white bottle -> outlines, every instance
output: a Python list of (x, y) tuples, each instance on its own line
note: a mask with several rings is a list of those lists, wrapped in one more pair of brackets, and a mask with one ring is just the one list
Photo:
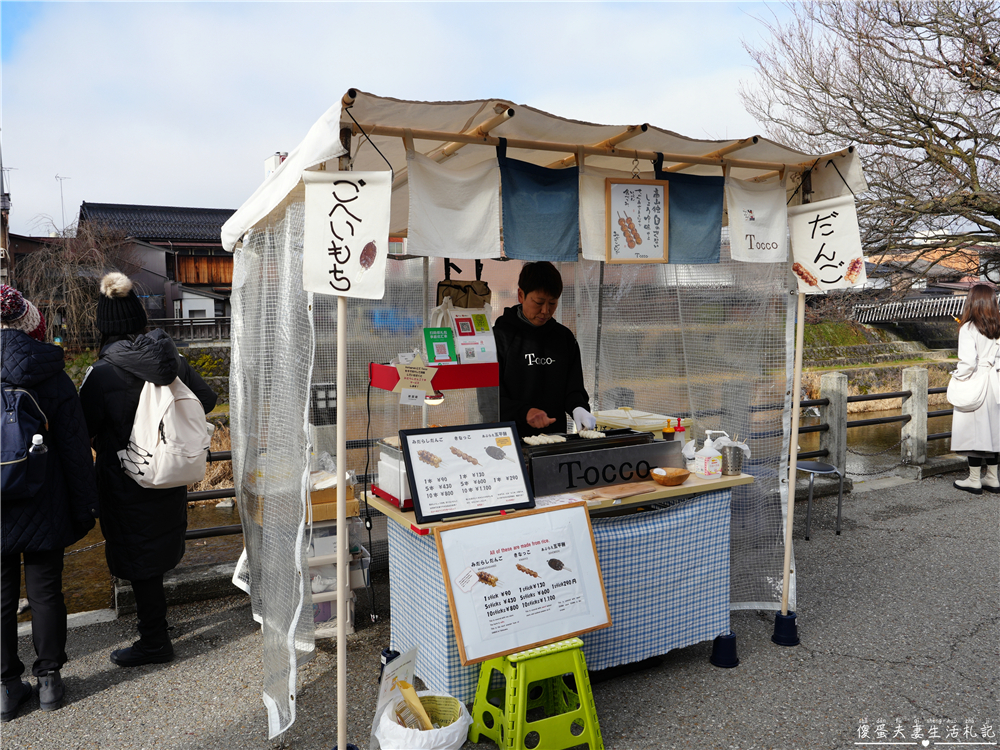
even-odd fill
[[(704, 447), (695, 453), (694, 468), (694, 472), (699, 478), (706, 479), (716, 479), (721, 477), (722, 465), (722, 457), (720, 452), (715, 449), (711, 439), (706, 439)], [(705, 434), (711, 434), (709, 431)]]
[(43, 436), (40, 434), (34, 434), (32, 440), (32, 445), (28, 452), (35, 455), (39, 455), (47, 453), (48, 449), (43, 440)]

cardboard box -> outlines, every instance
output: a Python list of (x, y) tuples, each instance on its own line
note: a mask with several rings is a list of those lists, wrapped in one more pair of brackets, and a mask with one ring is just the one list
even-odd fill
[[(311, 492), (311, 501), (313, 505), (331, 503), (335, 503), (337, 499), (337, 486)], [(345, 495), (349, 502), (354, 499), (354, 489), (353, 485), (347, 485)]]
[[(312, 517), (314, 522), (330, 520), (336, 520), (337, 516), (337, 502), (327, 502), (316, 504), (315, 501), (312, 507)], [(359, 500), (352, 499), (347, 502), (346, 507), (346, 513), (347, 517), (359, 516)]]

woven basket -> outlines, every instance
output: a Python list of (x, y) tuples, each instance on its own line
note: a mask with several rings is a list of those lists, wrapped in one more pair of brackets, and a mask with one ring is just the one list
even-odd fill
[(462, 706), (459, 700), (453, 697), (445, 696), (420, 696), (420, 701), (432, 722), (442, 728), (451, 725), (460, 718)]

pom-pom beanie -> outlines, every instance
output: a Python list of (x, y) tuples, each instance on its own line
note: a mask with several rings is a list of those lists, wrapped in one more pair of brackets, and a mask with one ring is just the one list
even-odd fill
[(113, 272), (104, 276), (101, 282), (97, 305), (96, 324), (103, 336), (124, 335), (143, 332), (147, 325), (147, 317), (145, 309), (134, 291), (131, 279), (119, 272)]
[(20, 330), (39, 341), (44, 341), (46, 329), (45, 319), (36, 306), (24, 298), (20, 292), (7, 284), (0, 284), (0, 327)]

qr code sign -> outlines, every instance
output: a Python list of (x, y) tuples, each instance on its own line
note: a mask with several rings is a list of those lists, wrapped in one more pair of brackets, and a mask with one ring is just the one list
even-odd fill
[(465, 347), (465, 359), (474, 359), (476, 356), (476, 352), (474, 347)]

